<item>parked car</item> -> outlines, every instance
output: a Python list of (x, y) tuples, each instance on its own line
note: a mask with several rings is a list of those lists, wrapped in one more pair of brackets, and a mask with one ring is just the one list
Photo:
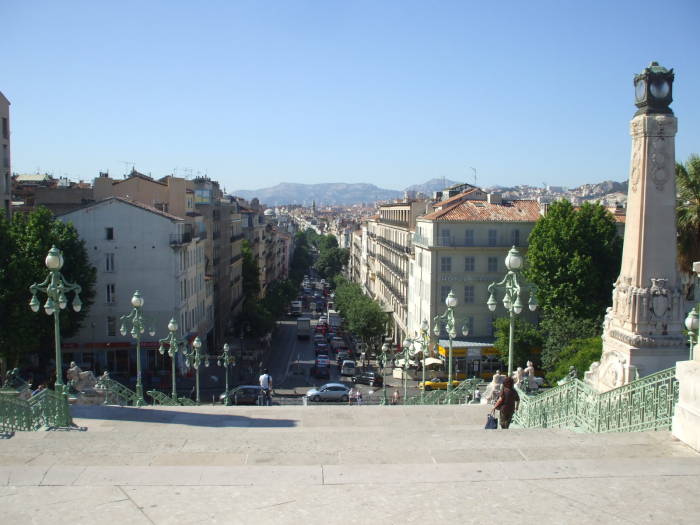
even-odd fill
[[(424, 386), (423, 382), (418, 382), (418, 389), (427, 391), (434, 390), (446, 390), (448, 382), (446, 378), (434, 378), (426, 381)], [(452, 380), (452, 388), (456, 388), (461, 382), (457, 380)]]
[(310, 372), (311, 376), (316, 378), (323, 379), (330, 379), (330, 367), (326, 366), (317, 367), (319, 366), (313, 366)]
[(330, 365), (330, 360), (328, 355), (326, 354), (318, 354), (316, 358), (315, 366), (318, 367), (329, 367)]
[(352, 377), (352, 382), (356, 384), (365, 384), (371, 386), (383, 386), (383, 377), (379, 373), (373, 372), (362, 372)]
[[(257, 385), (243, 385), (229, 390), (228, 395), (230, 403), (237, 405), (253, 405), (257, 404), (261, 389), (261, 387)], [(226, 393), (222, 393), (220, 396), (220, 402), (225, 403)]]
[(337, 354), (337, 360), (339, 365), (341, 365), (343, 361), (349, 359), (350, 355), (348, 351), (346, 350), (339, 350)]
[(355, 366), (355, 362), (351, 360), (344, 360), (341, 365), (340, 374), (342, 376), (354, 376), (356, 368)]
[(306, 397), (307, 399), (314, 402), (321, 401), (336, 401), (347, 402), (349, 398), (349, 388), (341, 383), (328, 383), (318, 388), (313, 388), (306, 392)]
[(325, 355), (327, 356), (329, 352), (329, 348), (327, 344), (323, 343), (320, 343), (315, 345), (315, 352), (317, 356), (320, 355)]

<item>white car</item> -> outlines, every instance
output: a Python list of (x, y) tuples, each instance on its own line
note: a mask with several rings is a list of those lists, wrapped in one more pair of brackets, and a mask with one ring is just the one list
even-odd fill
[(349, 388), (341, 383), (328, 383), (318, 388), (313, 388), (306, 392), (306, 398), (313, 402), (322, 401), (336, 401), (347, 402), (349, 397)]
[(341, 367), (341, 373), (340, 371), (341, 376), (351, 376), (355, 375), (356, 367), (354, 361), (350, 360), (343, 360)]

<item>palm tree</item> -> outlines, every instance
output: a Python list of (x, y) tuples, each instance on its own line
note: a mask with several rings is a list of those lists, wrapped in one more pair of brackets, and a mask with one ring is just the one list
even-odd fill
[(685, 164), (676, 163), (676, 178), (678, 195), (677, 208), (678, 256), (681, 271), (688, 274), (692, 274), (692, 263), (700, 260), (700, 157), (696, 154), (691, 154)]

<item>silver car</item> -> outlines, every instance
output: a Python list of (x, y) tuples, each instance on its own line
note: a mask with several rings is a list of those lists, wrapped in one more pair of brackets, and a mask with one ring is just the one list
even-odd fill
[(347, 402), (349, 395), (349, 388), (343, 384), (339, 383), (328, 383), (318, 388), (313, 388), (306, 393), (306, 397), (311, 401), (336, 401)]

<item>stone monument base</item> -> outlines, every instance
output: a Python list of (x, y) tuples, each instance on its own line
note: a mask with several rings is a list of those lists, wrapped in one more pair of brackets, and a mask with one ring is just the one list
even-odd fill
[(679, 398), (672, 421), (672, 434), (677, 438), (696, 450), (700, 451), (700, 361), (696, 360), (677, 362), (676, 367), (676, 377), (679, 382)]

